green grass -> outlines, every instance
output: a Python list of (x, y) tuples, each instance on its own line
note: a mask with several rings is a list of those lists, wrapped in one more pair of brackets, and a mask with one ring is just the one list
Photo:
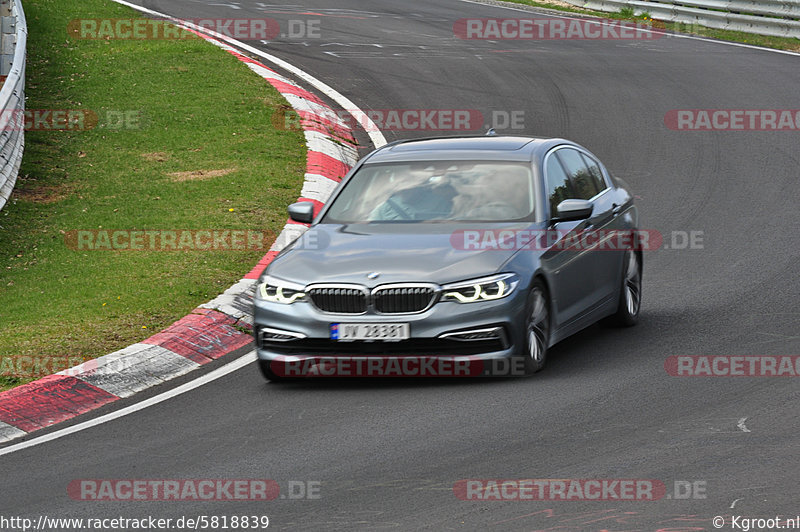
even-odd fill
[(624, 19), (634, 19), (635, 17), (635, 13), (633, 8), (631, 7), (623, 7), (618, 12), (620, 17)]
[[(253, 267), (266, 250), (206, 251), (76, 251), (65, 244), (65, 234), (73, 230), (114, 229), (245, 229), (278, 233), (286, 218), (285, 206), (297, 197), (305, 168), (305, 145), (301, 132), (274, 129), (271, 120), (273, 109), (286, 103), (276, 91), (231, 55), (197, 38), (176, 40), (77, 40), (67, 37), (68, 21), (81, 18), (135, 18), (136, 12), (104, 0), (25, 0), (28, 28), (27, 109), (89, 109), (99, 114), (99, 126), (86, 131), (31, 131), (26, 134), (25, 154), (14, 194), (0, 214), (0, 356), (100, 356), (148, 337), (225, 290)], [(138, 129), (113, 129), (107, 122), (107, 111), (138, 111), (144, 120)], [(170, 173), (225, 170), (225, 176), (178, 180)], [(33, 379), (8, 375), (0, 378), (1, 390)]]
[(652, 19), (648, 13), (634, 14), (634, 8), (626, 7), (617, 12), (602, 12), (585, 9), (575, 6), (568, 6), (535, 0), (504, 0), (513, 3), (573, 13), (589, 15), (601, 18), (625, 20), (634, 20), (657, 28), (675, 32), (734, 42), (745, 43), (751, 45), (790, 51), (800, 52), (800, 39), (794, 38), (774, 37), (734, 31), (713, 29), (695, 24), (690, 24), (667, 22)]

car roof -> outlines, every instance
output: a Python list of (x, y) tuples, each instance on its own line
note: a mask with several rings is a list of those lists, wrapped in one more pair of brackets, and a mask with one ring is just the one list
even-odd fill
[(546, 151), (559, 144), (575, 144), (562, 139), (520, 136), (486, 135), (482, 136), (441, 137), (395, 141), (374, 152), (365, 163), (392, 162), (430, 160), (486, 160), (531, 161), (536, 153)]

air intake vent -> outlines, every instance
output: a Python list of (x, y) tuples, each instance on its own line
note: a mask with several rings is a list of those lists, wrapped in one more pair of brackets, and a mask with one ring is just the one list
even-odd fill
[(357, 288), (333, 287), (313, 287), (307, 292), (313, 303), (317, 308), (325, 312), (349, 314), (361, 314), (367, 311), (367, 295), (365, 290)]
[(376, 288), (372, 293), (374, 306), (376, 311), (384, 314), (401, 313), (411, 313), (424, 311), (433, 304), (436, 293), (434, 287), (423, 285), (407, 285), (399, 286), (387, 285), (389, 286)]

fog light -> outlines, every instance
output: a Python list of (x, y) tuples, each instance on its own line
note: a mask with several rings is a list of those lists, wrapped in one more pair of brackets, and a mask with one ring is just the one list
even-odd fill
[(259, 346), (266, 342), (284, 342), (306, 338), (306, 335), (296, 332), (277, 329), (267, 327), (259, 328), (258, 339), (259, 337)]
[(503, 328), (498, 326), (499, 327), (495, 327), (467, 330), (447, 333), (440, 335), (440, 338), (444, 338), (459, 341), (474, 341), (501, 340), (505, 346), (505, 333)]

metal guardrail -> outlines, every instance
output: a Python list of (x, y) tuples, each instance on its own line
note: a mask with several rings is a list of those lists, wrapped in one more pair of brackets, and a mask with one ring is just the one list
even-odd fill
[(0, 93), (0, 210), (5, 205), (15, 185), (24, 149), (25, 103), (25, 85), (27, 26), (21, 0), (0, 0), (0, 75), (5, 77)]
[(716, 29), (730, 30), (771, 36), (800, 38), (800, 0), (666, 0), (654, 1), (632, 0), (565, 0), (571, 4), (596, 11), (615, 12), (627, 7), (632, 8), (636, 14), (648, 13), (655, 19), (672, 22), (695, 24)]

